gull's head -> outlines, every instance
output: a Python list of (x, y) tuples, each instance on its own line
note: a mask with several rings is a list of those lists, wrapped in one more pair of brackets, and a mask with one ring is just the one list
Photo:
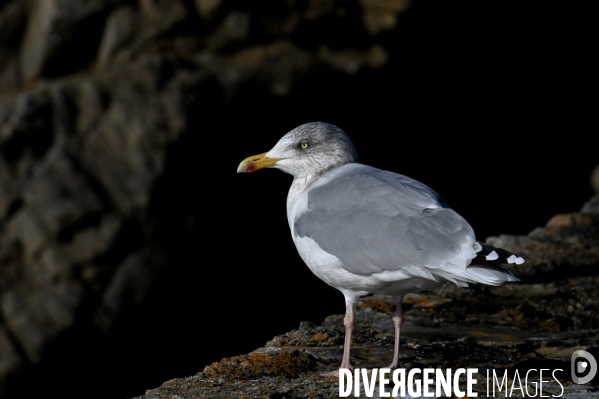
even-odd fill
[(237, 173), (250, 172), (267, 167), (273, 167), (279, 169), (296, 177), (318, 175), (326, 171), (347, 163), (357, 162), (357, 154), (353, 144), (345, 132), (337, 126), (320, 122), (312, 122), (297, 127), (283, 136), (271, 150), (265, 153), (249, 157), (242, 161), (237, 169)]

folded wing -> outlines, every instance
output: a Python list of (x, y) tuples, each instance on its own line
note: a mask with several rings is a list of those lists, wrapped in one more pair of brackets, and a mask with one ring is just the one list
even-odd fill
[[(449, 207), (437, 193), (425, 185), (409, 177), (359, 164), (350, 164), (341, 167), (309, 190), (307, 210), (296, 216), (294, 232), (301, 237), (310, 237), (324, 250), (338, 258), (347, 271), (362, 275), (402, 269), (408, 273), (417, 268), (426, 268), (430, 274), (456, 282), (481, 282), (493, 284), (508, 280), (510, 275), (492, 255), (489, 259), (481, 255), (478, 263), (477, 253), (491, 246), (477, 242), (473, 230), (466, 220)], [(476, 257), (478, 265), (470, 265)]]

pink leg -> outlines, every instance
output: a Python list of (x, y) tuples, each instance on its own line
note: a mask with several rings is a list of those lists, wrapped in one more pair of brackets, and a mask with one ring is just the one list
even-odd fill
[[(353, 371), (354, 369), (350, 362), (350, 350), (352, 333), (356, 322), (356, 314), (354, 306), (347, 306), (345, 318), (344, 317), (345, 335), (343, 358), (339, 369), (347, 369)], [(320, 374), (322, 376), (330, 376), (339, 377), (339, 370), (334, 371)]]
[(403, 297), (399, 297), (401, 298), (396, 298), (396, 309), (392, 316), (393, 323), (395, 328), (395, 335), (394, 354), (392, 363), (387, 367), (391, 369), (396, 369), (399, 364), (400, 333), (401, 327), (403, 323), (403, 316), (402, 303)]

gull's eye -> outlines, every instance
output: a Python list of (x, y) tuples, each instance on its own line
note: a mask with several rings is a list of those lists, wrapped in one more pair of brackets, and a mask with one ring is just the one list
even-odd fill
[(304, 141), (300, 143), (300, 148), (303, 149), (307, 149), (310, 145), (310, 143)]

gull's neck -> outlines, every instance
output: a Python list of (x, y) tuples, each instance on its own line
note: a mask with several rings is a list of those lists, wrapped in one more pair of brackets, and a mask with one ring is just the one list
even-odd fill
[(299, 212), (303, 213), (304, 209), (303, 208), (307, 209), (307, 195), (304, 195), (309, 187), (314, 183), (315, 179), (309, 175), (302, 175), (304, 176), (294, 178), (288, 193), (286, 206), (288, 221), (293, 232), (293, 224), (295, 216), (299, 216)]

